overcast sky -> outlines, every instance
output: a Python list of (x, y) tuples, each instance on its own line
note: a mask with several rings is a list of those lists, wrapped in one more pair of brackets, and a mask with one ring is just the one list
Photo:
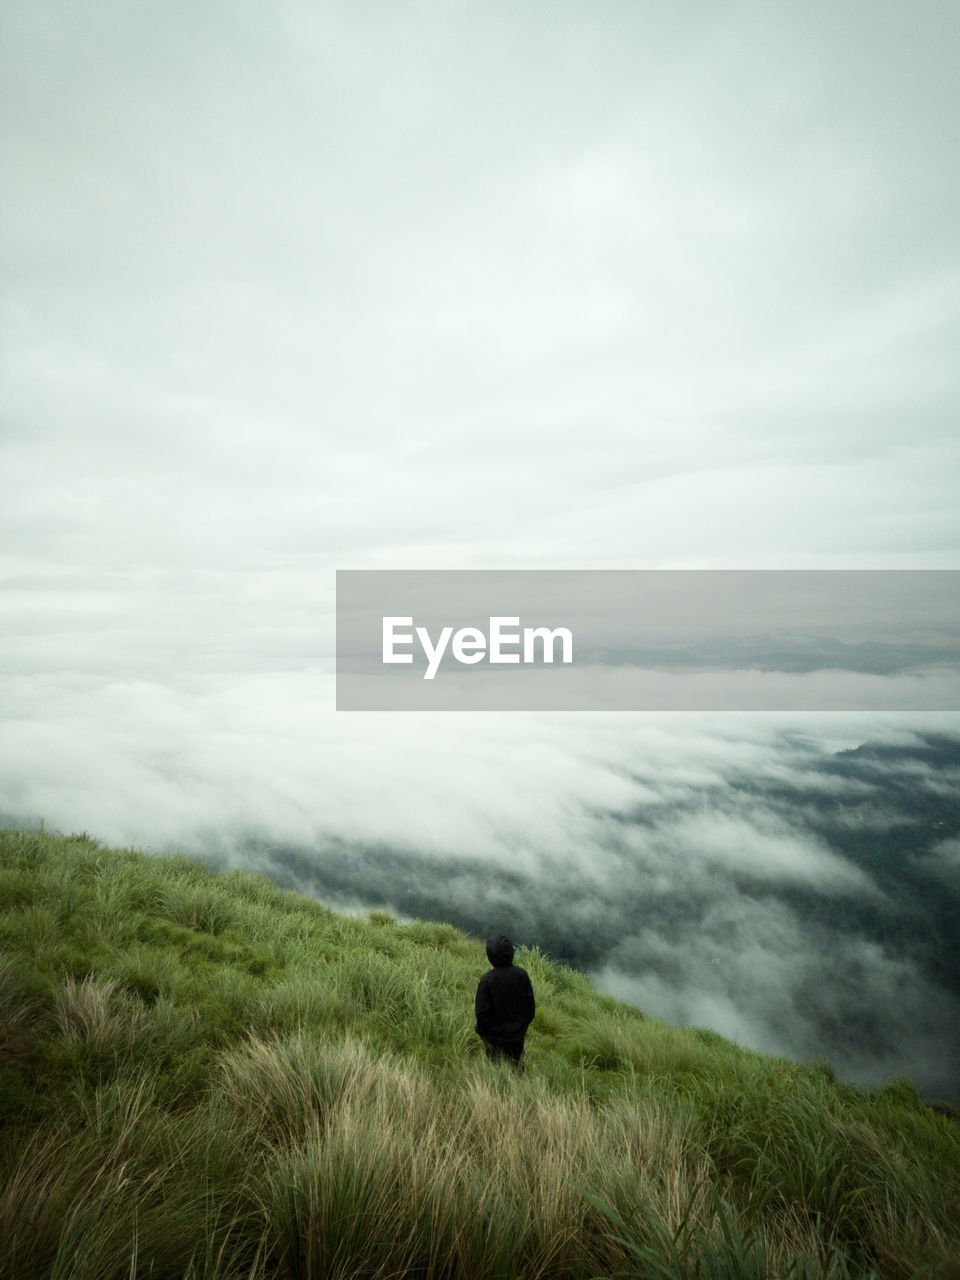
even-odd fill
[[(554, 841), (589, 864), (591, 814), (620, 804), (626, 759), (659, 760), (664, 740), (696, 778), (703, 758), (777, 752), (774, 729), (695, 728), (534, 722), (499, 716), (464, 724), (336, 717), (329, 678), (334, 568), (958, 568), (960, 261), (960, 8), (954, 3), (677, 4), (611, 0), (414, 3), (6, 3), (2, 21), (2, 440), (0, 444), (0, 572), (3, 588), (0, 810), (149, 846), (196, 846), (247, 826), (310, 843), (325, 834), (536, 858)], [(823, 749), (860, 742), (867, 730), (816, 723)], [(704, 836), (685, 829), (687, 855)]]
[(3, 546), (8, 570), (46, 626), (129, 625), (115, 610), (131, 589), (158, 642), (184, 614), (214, 628), (309, 613), (340, 567), (956, 566), (960, 133), (960, 11), (955, 4), (488, 3), (50, 4), (32, 0), (5, 5), (2, 75), (5, 189)]

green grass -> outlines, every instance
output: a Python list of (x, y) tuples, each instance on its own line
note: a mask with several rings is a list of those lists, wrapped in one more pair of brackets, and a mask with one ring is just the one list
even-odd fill
[(91, 839), (12, 831), (0, 837), (0, 1274), (22, 1280), (126, 1280), (138, 1276), (186, 1278), (471, 1277), (761, 1277), (960, 1276), (960, 1125), (922, 1105), (906, 1081), (871, 1094), (837, 1083), (829, 1069), (748, 1052), (709, 1032), (672, 1028), (597, 993), (585, 978), (532, 951), (520, 952), (539, 997), (524, 1077), (486, 1061), (472, 1027), (472, 1000), (485, 960), (481, 944), (445, 924), (398, 923), (382, 912), (350, 919), (248, 873), (213, 874), (194, 861), (104, 849)]

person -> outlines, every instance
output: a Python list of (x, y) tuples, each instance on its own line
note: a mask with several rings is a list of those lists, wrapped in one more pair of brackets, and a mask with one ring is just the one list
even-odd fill
[(535, 1000), (532, 985), (526, 970), (513, 964), (514, 946), (507, 936), (497, 935), (487, 940), (486, 954), (493, 967), (480, 978), (476, 995), (476, 1031), (483, 1041), (487, 1055), (491, 1060), (507, 1059), (521, 1071), (525, 1034), (535, 1015)]

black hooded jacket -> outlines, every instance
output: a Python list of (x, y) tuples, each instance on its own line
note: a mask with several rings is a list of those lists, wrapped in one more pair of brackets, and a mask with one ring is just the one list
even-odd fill
[(494, 967), (480, 978), (476, 995), (476, 1030), (478, 1035), (496, 1044), (511, 1044), (522, 1043), (527, 1029), (535, 1014), (535, 1002), (531, 981), (525, 969), (512, 965), (514, 949), (510, 940), (501, 935), (488, 940), (486, 946), (487, 957)]

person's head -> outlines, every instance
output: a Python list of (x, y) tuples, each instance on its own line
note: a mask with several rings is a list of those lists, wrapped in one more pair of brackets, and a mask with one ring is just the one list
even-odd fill
[(502, 934), (490, 937), (486, 943), (486, 954), (491, 964), (495, 967), (502, 967), (509, 966), (512, 962), (515, 948), (509, 938)]

